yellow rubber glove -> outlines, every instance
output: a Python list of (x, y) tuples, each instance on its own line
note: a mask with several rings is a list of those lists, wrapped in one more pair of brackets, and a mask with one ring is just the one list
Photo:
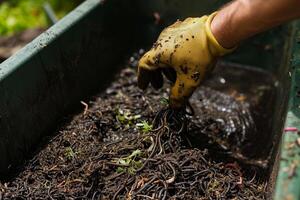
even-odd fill
[(210, 27), (211, 22), (216, 13), (214, 13), (209, 16), (204, 16), (200, 18), (188, 18), (182, 22), (178, 21), (162, 31), (157, 41), (149, 51), (140, 59), (138, 67), (138, 86), (142, 89), (146, 89), (150, 81), (155, 90), (163, 86), (163, 82), (162, 71), (166, 77), (176, 83), (171, 87), (170, 102), (171, 107), (175, 108), (179, 108), (183, 106), (196, 88), (197, 88), (208, 72), (213, 68), (216, 58), (232, 51), (232, 49), (226, 49), (221, 46), (220, 45), (212, 34)]

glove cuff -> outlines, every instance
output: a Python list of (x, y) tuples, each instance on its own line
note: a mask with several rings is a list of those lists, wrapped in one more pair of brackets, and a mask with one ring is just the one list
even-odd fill
[(214, 36), (211, 30), (211, 23), (214, 17), (216, 16), (217, 12), (215, 12), (208, 16), (208, 17), (205, 23), (205, 28), (207, 36), (212, 46), (212, 48), (211, 50), (214, 55), (218, 56), (222, 56), (226, 54), (230, 53), (236, 49), (236, 47), (229, 49), (222, 47)]

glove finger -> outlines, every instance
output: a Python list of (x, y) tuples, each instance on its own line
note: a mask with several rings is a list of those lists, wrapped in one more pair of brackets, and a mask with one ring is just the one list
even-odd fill
[(197, 87), (199, 82), (196, 84), (192, 82), (190, 82), (190, 80), (185, 79), (181, 77), (178, 77), (174, 85), (171, 89), (170, 100), (170, 106), (173, 108), (181, 108), (185, 106), (187, 101)]
[(182, 108), (185, 104), (185, 98), (183, 97), (184, 83), (180, 81), (177, 79), (174, 85), (172, 86), (170, 96), (170, 106), (173, 108), (177, 109)]
[(165, 75), (167, 79), (173, 83), (175, 83), (177, 75), (176, 76), (176, 71), (172, 68), (163, 68), (162, 71), (164, 75)]
[(152, 71), (150, 70), (145, 69), (141, 67), (139, 67), (138, 70), (138, 87), (143, 90), (147, 88), (149, 84), (152, 77)]
[(163, 85), (163, 75), (162, 77), (161, 69), (157, 69), (157, 70), (152, 71), (152, 76), (150, 82), (151, 80), (151, 85), (152, 85), (154, 89), (160, 89)]

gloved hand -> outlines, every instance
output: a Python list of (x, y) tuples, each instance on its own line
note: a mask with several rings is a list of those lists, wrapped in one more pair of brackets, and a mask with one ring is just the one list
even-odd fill
[(171, 87), (170, 102), (170, 106), (174, 108), (178, 108), (182, 107), (207, 74), (212, 68), (215, 63), (216, 58), (232, 51), (232, 49), (226, 49), (219, 45), (212, 33), (210, 27), (211, 22), (216, 13), (213, 13), (212, 15), (199, 18), (188, 18), (182, 22), (178, 21), (162, 31), (157, 41), (149, 51), (140, 59), (138, 67), (138, 85), (141, 89), (145, 89), (150, 82), (155, 89), (162, 87), (163, 83), (162, 71), (168, 79), (176, 83)]

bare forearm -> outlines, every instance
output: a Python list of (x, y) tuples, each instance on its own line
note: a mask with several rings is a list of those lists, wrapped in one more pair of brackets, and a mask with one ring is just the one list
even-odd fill
[(226, 48), (230, 48), (237, 45), (241, 41), (256, 34), (293, 19), (300, 17), (300, 0), (236, 0), (220, 10), (213, 20), (211, 26), (212, 31), (214, 35), (218, 41), (222, 46)]

